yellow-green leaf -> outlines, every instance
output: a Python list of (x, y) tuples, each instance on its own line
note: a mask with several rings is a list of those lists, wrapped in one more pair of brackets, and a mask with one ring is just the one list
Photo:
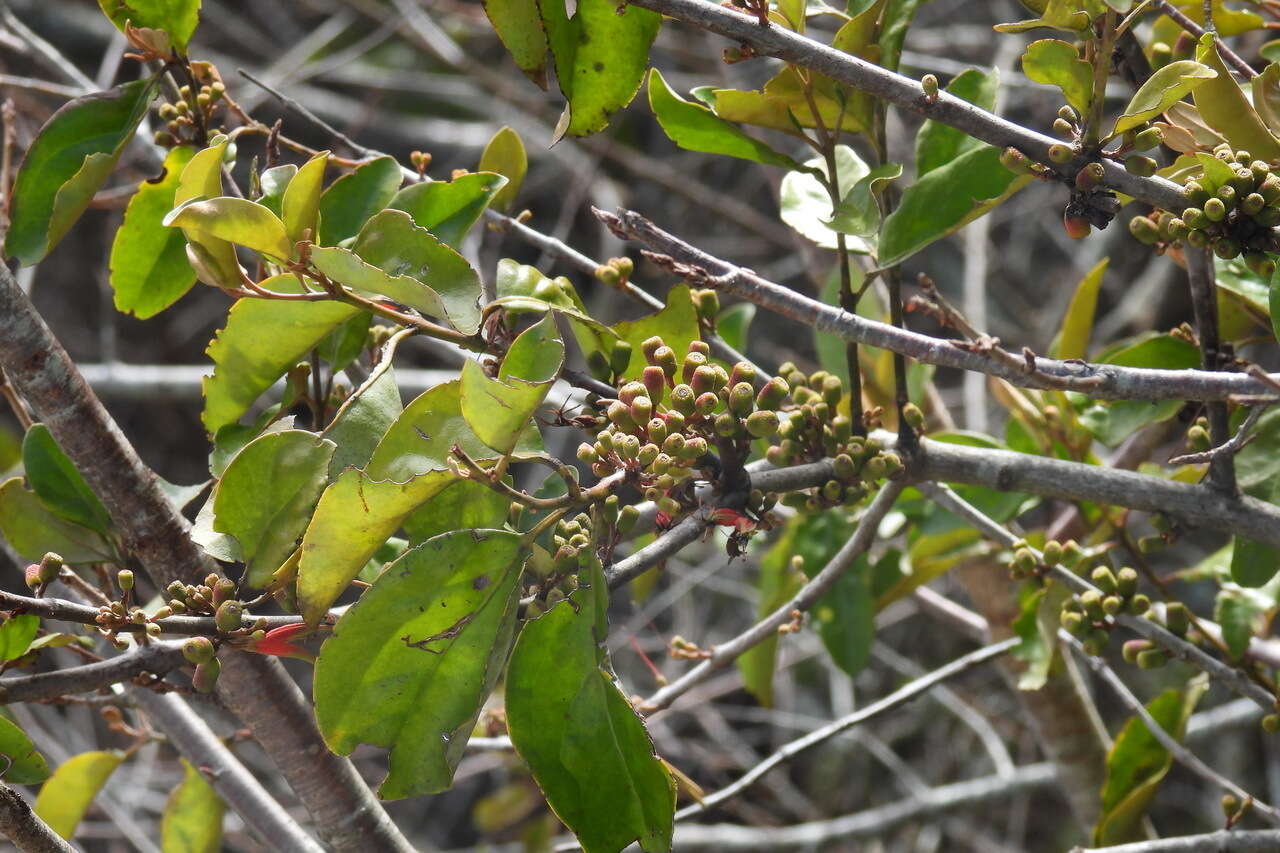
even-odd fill
[(322, 183), (329, 152), (322, 150), (305, 163), (289, 181), (282, 195), (281, 218), (289, 240), (293, 242), (301, 240), (310, 231), (310, 239), (314, 242), (318, 239), (317, 230)]
[(112, 773), (124, 759), (124, 753), (113, 750), (87, 752), (72, 757), (59, 766), (41, 788), (34, 805), (34, 812), (64, 839), (70, 839), (93, 800)]
[(1083, 115), (1088, 111), (1092, 98), (1093, 76), (1092, 65), (1081, 59), (1075, 46), (1062, 40), (1047, 39), (1035, 41), (1029, 45), (1022, 58), (1023, 72), (1033, 81), (1057, 86), (1062, 92), (1068, 103)]
[(179, 146), (170, 150), (166, 157), (162, 173), (157, 179), (143, 181), (128, 203), (121, 226), (114, 236), (110, 258), (110, 278), (116, 309), (146, 319), (167, 308), (189, 290), (197, 278), (186, 257), (186, 239), (182, 233), (165, 227), (162, 220), (175, 205), (175, 196), (182, 172), (194, 154), (189, 146)]
[(1164, 66), (1147, 79), (1131, 99), (1124, 112), (1116, 121), (1109, 136), (1115, 136), (1137, 127), (1162, 113), (1189, 93), (1195, 91), (1209, 81), (1220, 77), (1221, 72), (1207, 65), (1191, 60), (1180, 60)]
[(481, 156), (477, 170), (500, 174), (507, 179), (506, 185), (491, 199), (490, 206), (501, 211), (508, 211), (515, 202), (527, 171), (528, 161), (526, 150), (518, 133), (505, 125), (488, 142)]
[(175, 209), (162, 221), (167, 226), (178, 227), (220, 240), (241, 245), (254, 251), (282, 260), (287, 260), (293, 255), (293, 244), (282, 221), (265, 206), (245, 199), (227, 196), (203, 200), (193, 200)]
[(161, 841), (163, 853), (218, 853), (222, 848), (224, 804), (202, 773), (184, 760), (184, 778), (167, 800), (161, 823)]
[(1067, 309), (1060, 332), (1050, 348), (1051, 357), (1062, 359), (1086, 359), (1101, 284), (1109, 262), (1109, 258), (1103, 258), (1078, 283)]
[(1235, 149), (1248, 150), (1255, 159), (1267, 160), (1280, 158), (1280, 142), (1266, 126), (1220, 57), (1213, 36), (1207, 33), (1197, 47), (1196, 56), (1198, 61), (1216, 72), (1216, 76), (1193, 91), (1193, 98), (1203, 120), (1214, 130), (1225, 137)]

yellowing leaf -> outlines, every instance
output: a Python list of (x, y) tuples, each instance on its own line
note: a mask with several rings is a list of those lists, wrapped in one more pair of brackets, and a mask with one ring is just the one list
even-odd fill
[(112, 773), (125, 758), (122, 752), (112, 750), (87, 752), (71, 757), (56, 769), (52, 776), (43, 784), (34, 804), (34, 812), (64, 839), (70, 839), (93, 800)]
[(1147, 79), (1131, 99), (1124, 112), (1116, 121), (1109, 136), (1115, 136), (1143, 124), (1161, 113), (1209, 80), (1218, 78), (1220, 72), (1204, 64), (1190, 60), (1181, 60), (1164, 66)]
[(1193, 91), (1193, 98), (1203, 120), (1213, 129), (1225, 137), (1235, 149), (1248, 150), (1255, 159), (1267, 160), (1280, 158), (1280, 143), (1263, 122), (1221, 59), (1212, 36), (1206, 35), (1197, 47), (1197, 60), (1216, 72), (1216, 77)]
[(242, 246), (277, 259), (287, 260), (293, 255), (293, 242), (289, 239), (284, 223), (265, 206), (241, 198), (231, 197), (219, 197), (210, 199), (190, 201), (171, 212), (163, 221), (165, 225), (199, 232), (203, 235)]

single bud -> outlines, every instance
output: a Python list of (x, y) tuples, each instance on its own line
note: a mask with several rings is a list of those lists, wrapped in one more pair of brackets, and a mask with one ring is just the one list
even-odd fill
[(1144, 594), (1138, 593), (1133, 596), (1129, 601), (1128, 606), (1129, 611), (1135, 615), (1143, 615), (1149, 611), (1150, 607), (1150, 598)]
[(152, 619), (157, 620), (163, 620), (172, 616), (173, 612), (172, 608), (166, 605), (163, 605), (156, 609), (152, 616)]
[(1275, 262), (1269, 256), (1264, 253), (1256, 252), (1248, 252), (1244, 254), (1243, 260), (1248, 269), (1263, 278), (1270, 279), (1275, 271)]
[(732, 415), (726, 412), (719, 415), (715, 418), (714, 427), (716, 434), (723, 437), (732, 437), (737, 434), (739, 427), (739, 420)]
[(902, 416), (906, 423), (915, 430), (918, 431), (923, 430), (925, 421), (923, 413), (919, 407), (913, 403), (907, 403), (902, 410)]
[(686, 427), (686, 416), (680, 412), (673, 409), (668, 411), (663, 415), (666, 421), (669, 434), (684, 431)]
[(706, 439), (701, 436), (695, 436), (685, 440), (684, 446), (679, 455), (683, 460), (698, 460), (708, 452), (708, 443)]
[(1064, 609), (1060, 613), (1060, 625), (1070, 633), (1076, 636), (1084, 627), (1084, 618), (1081, 613)]
[(1020, 548), (1015, 553), (1013, 563), (1013, 567), (1019, 574), (1027, 574), (1035, 571), (1038, 566), (1038, 562), (1033, 552), (1026, 548)]
[(635, 525), (639, 518), (639, 511), (635, 505), (626, 505), (619, 510), (618, 520), (616, 526), (617, 529), (620, 534), (625, 534), (631, 530)]
[(243, 617), (243, 608), (240, 602), (232, 600), (223, 602), (217, 609), (214, 618), (218, 630), (225, 632), (232, 632), (242, 627)]
[(707, 365), (708, 360), (705, 354), (695, 351), (690, 351), (686, 356), (682, 368), (682, 378), (684, 382), (691, 384), (694, 375), (698, 368)]
[(689, 383), (696, 395), (701, 395), (716, 392), (717, 379), (716, 372), (713, 366), (704, 364), (697, 367), (692, 373)]
[(1183, 637), (1187, 634), (1190, 624), (1190, 615), (1185, 605), (1180, 602), (1170, 602), (1165, 605), (1165, 627), (1176, 636)]
[(720, 405), (721, 401), (718, 395), (711, 391), (706, 391), (698, 396), (695, 401), (694, 414), (700, 417), (708, 417), (713, 414)]
[(622, 386), (618, 392), (618, 398), (623, 404), (629, 404), (638, 397), (646, 395), (647, 391), (646, 387), (643, 383), (636, 381), (629, 381)]
[(612, 266), (603, 264), (597, 266), (594, 271), (594, 278), (611, 287), (616, 287), (620, 285), (622, 281), (621, 277), (617, 270)]
[(189, 663), (196, 664), (205, 663), (215, 658), (216, 650), (209, 637), (199, 636), (194, 636), (186, 639), (181, 646), (184, 657)]
[[(1220, 222), (1225, 219), (1227, 212), (1227, 208), (1222, 198), (1216, 196), (1209, 199), (1204, 203), (1203, 212), (1206, 218), (1211, 222)], [(1187, 219), (1184, 214), (1184, 221)]]
[(1224, 816), (1229, 819), (1236, 819), (1240, 806), (1240, 802), (1237, 796), (1230, 793), (1225, 793), (1221, 799), (1221, 805)]
[(1053, 133), (1063, 139), (1069, 140), (1074, 139), (1076, 132), (1074, 124), (1066, 119), (1058, 118), (1053, 121), (1052, 128)]
[(1280, 200), (1280, 176), (1273, 173), (1267, 176), (1258, 187), (1258, 191), (1264, 198), (1268, 205), (1273, 204)]
[(1044, 544), (1042, 551), (1042, 558), (1045, 564), (1049, 566), (1055, 566), (1061, 562), (1063, 552), (1061, 544), (1055, 540), (1050, 540)]
[(921, 86), (926, 103), (934, 103), (938, 99), (939, 91), (939, 84), (935, 75), (931, 74), (926, 74), (921, 79)]
[(1136, 150), (1143, 151), (1149, 150), (1155, 148), (1163, 143), (1163, 133), (1159, 128), (1153, 127), (1148, 127), (1134, 135), (1133, 146)]
[(638, 426), (632, 417), (628, 406), (620, 401), (614, 401), (607, 409), (606, 414), (609, 419), (619, 430), (628, 431), (635, 430)]
[(1223, 236), (1213, 241), (1213, 252), (1219, 257), (1228, 260), (1235, 258), (1241, 253), (1241, 245), (1233, 239)]
[(609, 265), (616, 269), (619, 274), (624, 281), (629, 279), (634, 270), (634, 262), (629, 257), (623, 256), (622, 257), (610, 258)]
[(649, 397), (655, 404), (663, 402), (666, 387), (666, 376), (662, 369), (653, 365), (644, 367), (641, 380)]
[(772, 411), (755, 411), (748, 416), (745, 423), (747, 430), (751, 435), (757, 438), (767, 438), (776, 434), (779, 426), (779, 419), (777, 413)]
[(1112, 616), (1117, 615), (1122, 609), (1124, 605), (1124, 601), (1119, 596), (1113, 595), (1107, 595), (1102, 602), (1102, 607), (1105, 613)]
[(1108, 567), (1104, 566), (1099, 566), (1092, 571), (1090, 577), (1094, 584), (1105, 594), (1113, 594), (1117, 592), (1118, 586), (1116, 577)]
[(756, 369), (751, 365), (745, 362), (738, 362), (733, 365), (731, 371), (728, 373), (725, 384), (731, 387), (736, 385), (741, 382), (745, 382), (754, 386), (757, 375)]
[(823, 484), (821, 491), (823, 499), (830, 503), (837, 503), (842, 501), (844, 490), (843, 486), (836, 480), (830, 480)]
[(637, 462), (643, 468), (648, 468), (657, 458), (660, 452), (659, 447), (655, 444), (651, 443), (647, 443), (641, 446), (637, 456)]
[(1134, 154), (1126, 158), (1124, 164), (1127, 171), (1131, 174), (1141, 177), (1149, 177), (1155, 174), (1159, 167), (1158, 162), (1150, 157), (1138, 154)]
[(622, 437), (620, 441), (615, 444), (616, 449), (624, 460), (637, 460), (641, 445), (639, 438), (633, 435), (627, 435)]
[(1183, 188), (1183, 194), (1188, 204), (1195, 207), (1200, 207), (1212, 196), (1198, 181), (1188, 181)]
[(863, 468), (863, 473), (867, 479), (878, 480), (884, 478), (888, 472), (888, 468), (883, 457), (878, 455), (869, 459), (865, 464)]
[(220, 578), (213, 586), (212, 602), (214, 606), (218, 606), (234, 597), (237, 591), (237, 586), (235, 582), (227, 578)]
[(599, 461), (599, 457), (593, 445), (584, 442), (579, 445), (576, 454), (578, 459), (584, 463), (589, 465)]
[(775, 410), (784, 402), (790, 390), (787, 382), (780, 377), (775, 376), (765, 383), (757, 395), (756, 400), (756, 407), (762, 410)]
[(1138, 573), (1132, 567), (1123, 567), (1116, 574), (1117, 593), (1127, 599), (1132, 598), (1137, 591)]
[(610, 362), (610, 366), (614, 374), (621, 375), (626, 372), (630, 362), (632, 354), (632, 347), (630, 343), (623, 340), (618, 340), (614, 345), (609, 358)]
[(653, 413), (653, 405), (651, 400), (646, 396), (637, 396), (631, 402), (629, 408), (629, 414), (636, 425), (647, 424)]
[(665, 345), (663, 339), (659, 336), (653, 336), (644, 340), (641, 344), (641, 351), (648, 364), (653, 365), (657, 363), (655, 358), (657, 351)]
[(700, 320), (708, 324), (714, 324), (720, 310), (720, 302), (718, 293), (713, 290), (706, 289), (695, 291), (693, 295), (696, 310)]
[(1006, 147), (999, 157), (1000, 163), (1011, 172), (1022, 175), (1035, 174), (1037, 164), (1017, 149), (1012, 147)]
[(222, 666), (216, 657), (206, 662), (197, 665), (192, 680), (192, 684), (195, 690), (202, 693), (211, 693), (215, 688)]
[(846, 453), (840, 453), (835, 456), (832, 461), (832, 469), (836, 478), (846, 483), (855, 481), (857, 477), (857, 471), (856, 466), (852, 458)]
[(740, 382), (731, 388), (728, 395), (728, 404), (731, 412), (740, 417), (745, 417), (753, 411), (755, 393), (753, 387), (747, 382)]
[(1224, 206), (1227, 211), (1234, 209), (1239, 200), (1239, 195), (1234, 187), (1229, 184), (1224, 184), (1218, 188), (1215, 197), (1222, 201)]
[(1136, 665), (1138, 655), (1143, 652), (1153, 648), (1153, 644), (1149, 641), (1144, 639), (1134, 639), (1125, 642), (1122, 647), (1122, 656), (1125, 661), (1132, 665)]
[(1095, 162), (1088, 162), (1075, 175), (1075, 188), (1086, 192), (1097, 188), (1105, 178), (1105, 171), (1101, 163)]
[(1106, 614), (1102, 607), (1102, 602), (1103, 596), (1099, 591), (1090, 589), (1078, 595), (1086, 616), (1093, 622), (1099, 622), (1104, 620)]
[(669, 347), (663, 346), (657, 349), (654, 354), (654, 363), (662, 369), (669, 382), (673, 381), (678, 365), (677, 357), (673, 349)]
[(1280, 730), (1280, 714), (1269, 714), (1262, 718), (1261, 723), (1263, 730), (1268, 733), (1274, 733)]
[(1186, 236), (1186, 242), (1196, 248), (1208, 248), (1210, 241), (1208, 234), (1204, 231), (1200, 230), (1193, 230)]
[(679, 384), (672, 389), (670, 403), (672, 409), (687, 417), (693, 414), (697, 395), (689, 384)]
[(1063, 220), (1064, 228), (1069, 237), (1073, 239), (1082, 239), (1086, 237), (1091, 233), (1092, 227), (1088, 219), (1083, 217), (1064, 214)]
[(1145, 670), (1151, 670), (1160, 668), (1168, 663), (1168, 656), (1163, 650), (1154, 648), (1139, 652), (1136, 656), (1136, 663), (1139, 668)]
[(1069, 163), (1073, 160), (1075, 155), (1073, 150), (1068, 146), (1060, 143), (1056, 143), (1049, 146), (1047, 150), (1048, 159), (1052, 162), (1059, 165), (1065, 165)]
[(646, 427), (646, 435), (649, 441), (661, 444), (665, 441), (669, 433), (667, 422), (660, 417), (653, 417), (649, 421)]
[(1172, 59), (1173, 48), (1166, 42), (1159, 41), (1154, 43), (1150, 47), (1150, 62), (1153, 70), (1158, 70), (1168, 64)]

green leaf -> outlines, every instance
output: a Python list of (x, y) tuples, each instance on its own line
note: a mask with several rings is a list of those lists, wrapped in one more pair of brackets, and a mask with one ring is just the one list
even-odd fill
[(741, 302), (723, 309), (716, 321), (716, 330), (722, 340), (737, 351), (745, 352), (747, 348), (749, 330), (756, 313), (756, 307), (753, 303)]
[(1060, 359), (1086, 359), (1101, 285), (1110, 258), (1103, 258), (1078, 283), (1068, 306), (1061, 329), (1050, 348), (1050, 356)]
[(454, 248), (458, 248), (466, 234), (487, 207), (506, 185), (507, 180), (503, 175), (493, 172), (476, 172), (462, 175), (449, 182), (429, 181), (413, 184), (398, 192), (389, 204), (389, 208), (408, 212), (417, 226), (428, 230), (442, 242)]
[(289, 240), (293, 243), (303, 239), (310, 231), (310, 239), (314, 242), (317, 238), (320, 199), (322, 194), (323, 177), (329, 155), (329, 151), (321, 151), (308, 160), (289, 181), (282, 195), (280, 216)]
[(353, 249), (341, 247), (312, 247), (310, 255), (313, 267), (332, 281), (348, 288), (365, 297), (384, 297), (409, 307), (427, 316), (443, 318), (447, 312), (439, 294), (419, 280), (408, 275), (392, 274), (363, 260)]
[(897, 71), (907, 31), (919, 5), (927, 0), (887, 0), (883, 13), (878, 38), (878, 45), (880, 49), (880, 65), (888, 70)]
[(393, 157), (383, 156), (365, 163), (333, 182), (322, 194), (320, 204), (320, 245), (336, 245), (356, 235), (369, 218), (386, 207), (397, 193), (403, 178), (398, 162)]
[(613, 329), (621, 339), (632, 345), (632, 355), (623, 377), (630, 379), (638, 378), (647, 364), (640, 345), (648, 338), (657, 335), (681, 357), (687, 350), (689, 342), (701, 338), (697, 315), (688, 285), (680, 284), (669, 291), (665, 307), (657, 313), (632, 321), (623, 321), (614, 325)]
[(8, 617), (0, 625), (0, 661), (13, 661), (23, 656), (28, 650), (37, 633), (40, 623), (39, 615), (28, 613)]
[[(1250, 641), (1258, 632), (1265, 615), (1272, 605), (1266, 596), (1240, 588), (1233, 584), (1225, 584), (1219, 591), (1216, 598), (1214, 618), (1222, 628), (1222, 635), (1233, 660), (1241, 661)], [(1235, 548), (1240, 546), (1242, 540), (1236, 539)]]
[(510, 53), (518, 66), (533, 82), (543, 89), (547, 88), (546, 67), (546, 57), (548, 46), (538, 7), (538, 0), (484, 0), (484, 8), (499, 38)]
[(513, 640), (519, 594), (517, 583), (523, 566), (521, 537), (504, 531), (467, 529), (440, 535), (409, 551), (385, 569), (367, 592), (343, 615), (322, 647), (316, 666), (314, 690), (317, 720), (327, 743), (337, 754), (348, 754), (361, 742), (391, 749), (388, 775), (378, 795), (390, 799), (447, 790), (483, 703), (500, 676)]
[[(1280, 548), (1237, 536), (1233, 538), (1230, 572), (1232, 581), (1241, 587), (1256, 588), (1266, 585), (1280, 570)], [(1258, 482), (1257, 469), (1250, 470), (1248, 466), (1249, 458), (1243, 464), (1236, 462), (1242, 474), (1240, 485), (1248, 496), (1280, 506), (1280, 477), (1275, 476)], [(1264, 425), (1260, 423), (1255, 432), (1256, 439), (1249, 443), (1255, 453), (1266, 452), (1270, 447), (1274, 459), (1274, 420)]]
[(754, 162), (796, 169), (801, 167), (793, 159), (776, 151), (766, 144), (747, 135), (735, 125), (719, 117), (707, 107), (682, 99), (672, 91), (657, 68), (652, 68), (648, 80), (648, 95), (650, 107), (666, 135), (681, 148), (692, 151), (730, 156)]
[(564, 358), (564, 345), (558, 334), (553, 316), (548, 312), (542, 320), (522, 333), (512, 345), (504, 359), (497, 379), (488, 378), (479, 362), (469, 359), (464, 362), (461, 377), (461, 405), (462, 413), (473, 432), (490, 447), (502, 454), (510, 453), (528, 425), (529, 420), (545, 398), (558, 374)]
[(369, 460), (378, 442), (404, 410), (390, 358), (391, 353), (387, 353), (362, 385), (349, 396), (322, 434), (336, 445), (329, 467), (329, 478), (334, 480), (343, 469), (350, 467), (363, 467)]
[(254, 201), (266, 207), (279, 218), (283, 216), (283, 199), (290, 183), (298, 172), (298, 168), (295, 164), (289, 163), (266, 169), (260, 174), (259, 181), (261, 195)]
[(1269, 160), (1280, 157), (1280, 140), (1269, 130), (1221, 59), (1213, 35), (1205, 34), (1197, 48), (1195, 59), (1217, 73), (1213, 78), (1196, 87), (1192, 93), (1194, 102), (1204, 122), (1215, 131), (1226, 138), (1234, 148), (1248, 150), (1255, 159)]
[(410, 277), (425, 285), (424, 291), (435, 294), (443, 308), (443, 315), (453, 327), (467, 334), (478, 331), (481, 315), (479, 304), (480, 283), (478, 274), (463, 257), (429, 231), (416, 225), (408, 214), (399, 210), (383, 210), (369, 219), (355, 240), (352, 249), (361, 259), (394, 277)]
[(458, 480), (434, 496), (427, 504), (404, 519), (403, 526), (410, 545), (418, 545), (435, 536), (457, 530), (476, 529), (500, 529), (506, 522), (511, 504), (509, 499), (485, 484), (472, 480)]
[(399, 527), (405, 518), (455, 480), (455, 475), (447, 470), (436, 470), (398, 482), (391, 480), (376, 480), (362, 470), (347, 468), (323, 493), (304, 535), (297, 575), (297, 599), (303, 617), (312, 625), (318, 624), (332, 604)]
[[(209, 285), (233, 289), (240, 287), (243, 276), (234, 247), (230, 242), (212, 236), (195, 229), (183, 229), (188, 243), (186, 250), (188, 261), (200, 280)], [(219, 135), (212, 140), (210, 146), (195, 153), (182, 172), (174, 197), (175, 208), (197, 199), (209, 199), (222, 196), (222, 170), (228, 155), (229, 138)]]
[(188, 232), (195, 231), (212, 238), (241, 245), (254, 251), (282, 260), (289, 260), (294, 254), (293, 243), (289, 238), (284, 223), (265, 206), (245, 199), (233, 197), (220, 197), (204, 200), (192, 200), (177, 208), (164, 218), (163, 225), (178, 227)]
[(0, 755), (9, 763), (0, 779), (9, 784), (39, 784), (49, 778), (50, 772), (45, 758), (36, 749), (29, 737), (15, 724), (5, 717), (0, 716)]
[(1208, 81), (1219, 77), (1223, 73), (1208, 65), (1190, 60), (1180, 60), (1164, 66), (1147, 79), (1130, 100), (1122, 115), (1118, 117), (1109, 136), (1115, 136), (1141, 125), (1159, 115), (1188, 94), (1199, 89)]
[(1018, 176), (1003, 167), (999, 161), (1000, 151), (986, 145), (964, 153), (948, 164), (934, 169), (904, 191), (898, 207), (884, 221), (880, 238), (878, 264), (892, 267), (936, 240), (957, 230), (993, 209), (1032, 180), (1030, 176)]
[[(1105, 846), (1143, 839), (1142, 818), (1160, 783), (1172, 765), (1172, 757), (1166, 748), (1155, 739), (1141, 718), (1133, 717), (1124, 726), (1107, 756), (1107, 776), (1102, 792), (1103, 814), (1094, 831), (1094, 845)], [(1153, 719), (1168, 733), (1180, 741), (1184, 733), (1187, 720), (1207, 685), (1198, 678), (1182, 690), (1166, 690), (1145, 706)]]
[(1044, 27), (1076, 32), (1082, 31), (1090, 27), (1091, 17), (1088, 12), (1080, 10), (1080, 0), (1047, 0), (1038, 18), (1012, 23), (995, 25), (994, 30), (1004, 33), (1019, 33)]
[(1028, 46), (1022, 58), (1023, 73), (1032, 81), (1056, 86), (1061, 90), (1067, 102), (1083, 115), (1088, 112), (1092, 100), (1093, 72), (1091, 64), (1081, 59), (1075, 45), (1056, 39), (1046, 39), (1033, 42)]
[(620, 7), (612, 0), (578, 0), (573, 18), (568, 16), (565, 0), (538, 0), (544, 29), (554, 57), (558, 82), (568, 104), (554, 135), (557, 140), (565, 135), (584, 136), (603, 129), (612, 114), (629, 103), (638, 90), (648, 63), (648, 51), (660, 27), (661, 15), (635, 6)]
[[(219, 332), (206, 351), (214, 363), (214, 374), (203, 381), (205, 405), (201, 420), (211, 436), (221, 427), (235, 422), (265, 390), (297, 363), (331, 331), (358, 313), (360, 309), (336, 302), (306, 302), (245, 298), (237, 301), (230, 310), (225, 328)], [(282, 274), (260, 282), (263, 288), (276, 292), (301, 293), (297, 278), (291, 274)]]
[(38, 562), (45, 553), (51, 551), (60, 554), (69, 565), (114, 560), (114, 551), (102, 537), (94, 531), (65, 520), (49, 511), (33, 492), (25, 488), (21, 477), (14, 477), (0, 484), (0, 533), (12, 549), (27, 561)]
[(214, 531), (234, 536), (240, 547), (240, 560), (246, 564), (245, 583), (254, 588), (262, 588), (292, 553), (327, 482), (329, 464), (335, 449), (334, 443), (307, 431), (287, 430), (261, 436), (248, 444), (235, 456), (219, 482), (213, 498)]
[(1252, 102), (1260, 117), (1273, 134), (1280, 132), (1280, 64), (1273, 61), (1257, 76), (1251, 82)]
[(116, 309), (146, 319), (169, 307), (190, 289), (197, 278), (186, 257), (186, 240), (182, 234), (164, 226), (161, 221), (175, 205), (174, 196), (183, 170), (192, 157), (194, 151), (186, 145), (170, 149), (159, 178), (142, 182), (128, 204), (123, 221), (113, 240), (110, 258), (110, 278)]
[[(982, 142), (955, 128), (935, 120), (926, 120), (917, 134), (915, 147), (917, 179), (955, 160), (965, 153), (986, 147)], [(946, 87), (947, 92), (984, 110), (994, 111), (999, 84), (999, 73), (994, 67), (990, 72), (985, 73), (977, 69), (967, 69), (956, 76)]]
[(571, 281), (566, 277), (549, 278), (535, 267), (521, 264), (511, 259), (501, 259), (498, 264), (495, 280), (496, 305), (500, 305), (511, 314), (541, 313), (554, 309), (568, 317), (576, 341), (585, 354), (594, 351), (609, 352), (618, 337), (613, 330), (591, 317)]
[[(760, 90), (744, 91), (730, 89), (696, 90), (693, 94), (713, 109), (716, 115), (724, 120), (770, 128), (794, 136), (804, 136), (802, 128), (816, 128), (818, 122), (805, 94), (806, 84), (795, 66), (786, 66)], [(828, 128), (837, 127), (853, 133), (866, 131), (866, 116), (857, 108), (858, 93), (850, 93), (829, 78), (813, 75), (813, 99), (817, 106), (817, 114)]]
[(72, 757), (59, 766), (42, 786), (34, 804), (34, 812), (64, 839), (70, 839), (93, 800), (112, 773), (124, 759), (124, 753), (113, 750), (85, 752)]
[(169, 35), (174, 47), (180, 54), (185, 53), (188, 44), (197, 26), (201, 0), (97, 0), (100, 8), (116, 28), (123, 33), (127, 22), (134, 26), (162, 30)]
[(154, 92), (154, 80), (148, 79), (127, 83), (103, 92), (82, 96), (67, 102), (49, 118), (27, 150), (15, 178), (9, 205), (10, 226), (5, 238), (5, 252), (27, 266), (38, 262), (56, 245), (88, 206), (97, 190), (102, 186), (141, 121)]
[[(490, 206), (501, 211), (508, 211), (514, 204), (528, 169), (528, 159), (524, 145), (518, 133), (505, 125), (490, 139), (482, 153), (478, 166), (478, 171), (497, 173), (506, 178), (507, 182), (490, 201)], [(537, 0), (525, 0), (532, 6)]]
[(513, 651), (505, 688), (508, 728), (514, 746), (526, 762), (556, 816), (573, 832), (587, 853), (616, 853), (636, 840), (647, 853), (666, 853), (671, 850), (675, 789), (669, 774), (656, 755), (644, 725), (615, 681), (605, 658), (607, 591), (599, 561), (585, 548), (580, 563), (579, 587), (571, 596), (572, 605), (563, 603), (524, 627)]
[(1014, 632), (1022, 640), (1011, 654), (1025, 665), (1017, 683), (1018, 690), (1033, 691), (1041, 689), (1047, 681), (1057, 648), (1057, 633), (1059, 626), (1061, 608), (1069, 593), (1061, 584), (1041, 588), (1031, 584), (1023, 584), (1019, 591), (1020, 613), (1013, 625)]
[[(805, 162), (803, 170), (789, 172), (783, 177), (780, 187), (780, 216), (793, 230), (824, 248), (837, 249), (836, 233), (829, 224), (835, 214), (830, 195), (821, 181), (807, 170), (815, 170), (825, 176), (829, 173), (824, 158), (816, 158)], [(835, 148), (836, 174), (842, 197), (870, 174), (871, 170), (852, 148), (841, 144)], [(869, 243), (859, 238), (845, 241), (849, 251), (865, 253), (870, 250)]]
[(885, 163), (871, 171), (851, 187), (844, 195), (829, 224), (833, 230), (859, 237), (874, 237), (880, 229), (881, 217), (878, 195), (885, 185), (901, 176), (903, 170), (900, 163)]
[(163, 853), (217, 853), (222, 850), (223, 820), (225, 805), (201, 772), (183, 760), (184, 776), (167, 800), (161, 823), (161, 840)]
[(69, 458), (64, 454), (44, 424), (34, 424), (25, 434), (22, 447), (23, 464), (28, 484), (48, 510), (67, 520), (105, 534), (110, 532), (112, 525), (110, 515)]

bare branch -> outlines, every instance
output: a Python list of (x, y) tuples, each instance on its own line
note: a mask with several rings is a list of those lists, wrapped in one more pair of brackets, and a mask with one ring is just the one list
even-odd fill
[(0, 704), (48, 699), (68, 694), (88, 692), (147, 673), (162, 675), (183, 665), (184, 661), (180, 644), (175, 642), (148, 644), (107, 660), (31, 675), (0, 679)]
[(0, 833), (10, 840), (16, 848), (24, 853), (75, 853), (75, 849), (48, 826), (14, 788), (0, 781)]
[[(97, 624), (98, 608), (58, 598), (33, 598), (0, 590), (0, 609), (19, 610), (46, 618), (89, 625)], [(213, 635), (219, 632), (213, 617), (194, 616), (173, 616), (162, 619), (154, 620), (165, 633), (181, 635)], [(300, 622), (299, 617), (287, 615), (277, 615), (262, 617), (246, 615), (242, 623), (245, 628), (262, 620), (266, 630)], [(145, 625), (128, 623), (113, 629), (119, 632), (140, 633), (145, 632)]]
[(1226, 400), (1236, 395), (1275, 400), (1280, 395), (1275, 387), (1245, 374), (1189, 370), (1145, 369), (1034, 357), (1024, 360), (1004, 351), (998, 355), (984, 347), (933, 337), (863, 318), (810, 298), (704, 252), (661, 229), (636, 212), (621, 210), (615, 215), (594, 208), (595, 214), (620, 236), (635, 239), (674, 260), (681, 275), (701, 278), (700, 284), (728, 292), (805, 325), (851, 341), (890, 350), (925, 363), (983, 373), (1003, 379), (1020, 387), (1079, 391), (1097, 399), (1130, 400)]
[(863, 514), (853, 535), (820, 572), (811, 579), (787, 602), (743, 633), (715, 647), (710, 656), (675, 681), (657, 691), (640, 706), (642, 710), (649, 712), (666, 708), (678, 697), (747, 651), (777, 633), (780, 627), (794, 620), (797, 612), (802, 613), (812, 607), (841, 575), (848, 570), (855, 560), (869, 549), (880, 523), (893, 505), (904, 485), (894, 482), (885, 483)]
[[(1266, 830), (1244, 831), (1221, 830), (1211, 833), (1131, 843), (1105, 848), (1106, 853), (1204, 853), (1209, 850), (1215, 853), (1271, 853), (1280, 848), (1280, 830)], [(1070, 853), (1100, 853), (1101, 848), (1074, 847)]]

